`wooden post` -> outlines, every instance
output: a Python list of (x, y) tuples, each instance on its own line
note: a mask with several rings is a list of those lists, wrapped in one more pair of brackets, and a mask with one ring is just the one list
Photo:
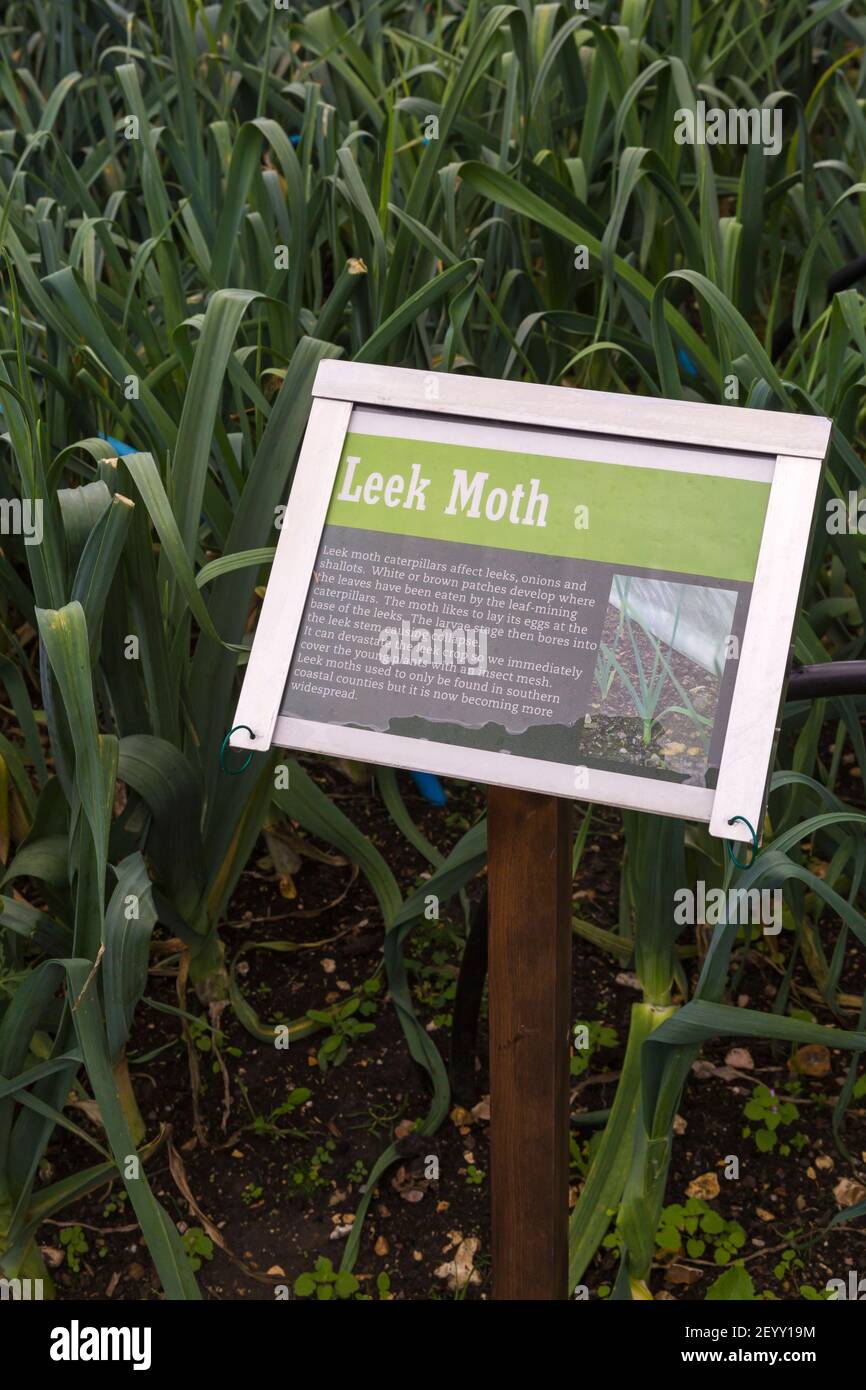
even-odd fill
[(571, 935), (571, 871), (570, 802), (549, 795), (492, 787), (488, 788), (489, 1002), (491, 1097), (491, 1176), (493, 1295), (496, 1300), (559, 1300), (567, 1297), (569, 1132), (569, 1054)]

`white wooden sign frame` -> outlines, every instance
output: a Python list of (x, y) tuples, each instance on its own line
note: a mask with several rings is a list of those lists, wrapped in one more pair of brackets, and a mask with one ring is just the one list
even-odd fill
[(584, 433), (623, 440), (626, 459), (629, 439), (729, 453), (734, 450), (774, 460), (770, 495), (715, 790), (592, 768), (584, 799), (709, 823), (710, 834), (735, 841), (752, 840), (739, 815), (760, 831), (822, 467), (832, 425), (826, 418), (622, 395), (327, 360), (317, 368), (310, 415), (233, 724), (253, 730), (234, 729), (230, 746), (260, 752), (275, 745), (576, 798), (574, 766), (327, 723), (283, 717), (279, 712), (346, 435), (355, 406)]

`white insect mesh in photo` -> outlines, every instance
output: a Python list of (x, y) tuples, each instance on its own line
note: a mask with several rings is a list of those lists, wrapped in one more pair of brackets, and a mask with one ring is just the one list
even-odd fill
[(616, 575), (611, 586), (610, 603), (622, 612), (624, 602), (628, 614), (661, 642), (695, 662), (712, 675), (721, 676), (725, 664), (727, 639), (731, 634), (737, 598), (736, 591)]

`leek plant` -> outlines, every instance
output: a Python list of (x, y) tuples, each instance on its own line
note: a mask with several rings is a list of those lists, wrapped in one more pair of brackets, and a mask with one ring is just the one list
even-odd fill
[[(628, 692), (636, 712), (642, 723), (642, 735), (644, 748), (651, 744), (653, 728), (658, 718), (657, 710), (669, 679), (670, 661), (663, 655), (661, 642), (627, 611), (627, 590), (621, 596), (621, 619), (625, 626), (634, 662), (635, 679), (634, 680), (613, 652), (608, 652), (606, 658)], [(636, 625), (652, 649), (652, 663), (647, 670), (635, 634)], [(682, 596), (680, 592), (674, 618), (673, 628), (668, 645), (668, 658), (672, 657), (674, 640), (678, 626)], [(663, 714), (671, 711), (665, 708)]]
[(668, 676), (682, 703), (681, 705), (671, 705), (666, 708), (665, 713), (682, 713), (692, 722), (695, 737), (699, 738), (705, 750), (708, 750), (713, 721), (711, 718), (698, 712), (689, 694), (675, 673), (669, 661), (659, 648), (660, 655)]
[(602, 701), (606, 700), (616, 675), (613, 652), (605, 643), (599, 642), (599, 652), (594, 671), (594, 679), (601, 693)]

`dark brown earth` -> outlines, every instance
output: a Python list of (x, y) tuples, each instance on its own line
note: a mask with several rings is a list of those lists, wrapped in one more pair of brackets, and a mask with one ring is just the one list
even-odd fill
[[(130, 1047), (134, 1084), (150, 1135), (169, 1125), (174, 1158), (166, 1142), (147, 1165), (155, 1191), (182, 1230), (213, 1224), (225, 1246), (203, 1260), (198, 1276), (205, 1298), (269, 1299), (325, 1255), (337, 1268), (346, 1237), (331, 1238), (352, 1219), (364, 1175), (401, 1123), (423, 1117), (429, 1100), (425, 1078), (410, 1058), (397, 1019), (381, 990), (372, 1030), (356, 1040), (345, 1061), (323, 1074), (314, 1060), (321, 1033), (281, 1051), (250, 1036), (227, 1009), (220, 1049), (230, 1080), (231, 1112), (223, 1128), (223, 1080), (212, 1052), (198, 1052), (202, 1090), (197, 1138), (187, 1057), (177, 1017), (142, 1006)], [(831, 1133), (832, 1106), (845, 1075), (848, 1058), (834, 1051), (827, 1076), (796, 1078), (787, 1067), (792, 1049), (741, 1040), (749, 1055), (726, 1069), (731, 1042), (709, 1046), (682, 1099), (665, 1202), (685, 1202), (689, 1183), (714, 1173), (721, 1189), (709, 1206), (745, 1229), (744, 1254), (757, 1291), (782, 1299), (798, 1298), (803, 1284), (820, 1288), (865, 1260), (863, 1221), (824, 1234), (838, 1208), (832, 1192), (841, 1178), (866, 1183), (866, 1111), (854, 1100), (844, 1130), (850, 1160), (841, 1155)], [(322, 859), (305, 857), (294, 878), (297, 897), (283, 897), (263, 839), (232, 902), (223, 936), (230, 959), (243, 946), (269, 940), (318, 943), (291, 955), (251, 950), (241, 980), (245, 997), (265, 1021), (298, 1019), (381, 974), (382, 920), (370, 886), (324, 844)], [(486, 1064), (477, 1073), (478, 1112), (452, 1111), (437, 1135), (380, 1180), (363, 1232), (355, 1274), (373, 1295), (376, 1276), (387, 1273), (392, 1298), (454, 1298), (441, 1272), (465, 1240), (477, 1240), (477, 1282), (462, 1296), (487, 1298), (490, 1287), (489, 1181)], [(159, 1298), (158, 1281), (116, 1183), (41, 1228), (38, 1239), (52, 1262), (60, 1299)], [(613, 1029), (574, 1081), (573, 1114), (605, 1109), (613, 1098), (631, 1007), (640, 997), (633, 978), (606, 953), (575, 937), (572, 1018)], [(462, 917), (450, 903), (446, 921), (419, 924), (407, 944), (416, 1009), (447, 1058), (449, 1018), (463, 936)], [(596, 809), (575, 883), (575, 911), (599, 927), (615, 928), (622, 840), (618, 813)], [(348, 815), (376, 842), (406, 894), (428, 867), (397, 831), (377, 794), (313, 760), (307, 766)], [(799, 1078), (798, 1119), (784, 1133), (804, 1135), (786, 1157), (763, 1153), (742, 1136), (744, 1106), (759, 1080), (785, 1095)], [(478, 788), (449, 782), (447, 809), (429, 806), (402, 773), (400, 787), (413, 818), (442, 852), (450, 848), (483, 810)], [(743, 958), (734, 1001), (770, 1010), (793, 942), (788, 932)], [(662, 1254), (651, 1283), (657, 1295), (700, 1300), (719, 1271), (709, 1251), (702, 1259)], [(55, 1140), (48, 1155), (55, 1179), (93, 1160), (84, 1145), (66, 1136)], [(154, 963), (148, 994), (155, 1002), (178, 1003), (171, 956)], [(834, 1017), (808, 992), (814, 982), (798, 961), (791, 1000), (828, 1024)], [(585, 1280), (593, 1294), (610, 1286), (617, 1266), (613, 1250), (598, 1255)], [(864, 954), (850, 948), (842, 988), (863, 990)], [(271, 1114), (296, 1087), (310, 1088), (310, 1103), (282, 1117)], [(69, 1265), (61, 1234), (77, 1226), (87, 1246)], [(731, 1152), (741, 1155), (741, 1181), (726, 1181), (722, 1164)], [(863, 800), (848, 760), (839, 794)], [(693, 950), (683, 964), (692, 979), (698, 967), (692, 929), (680, 939)], [(422, 1169), (427, 1155), (438, 1157), (440, 1180), (426, 1183)], [(829, 955), (837, 932), (832, 925), (823, 934)], [(577, 1146), (593, 1131), (575, 1127)], [(486, 1055), (484, 1019), (479, 1054)]]

